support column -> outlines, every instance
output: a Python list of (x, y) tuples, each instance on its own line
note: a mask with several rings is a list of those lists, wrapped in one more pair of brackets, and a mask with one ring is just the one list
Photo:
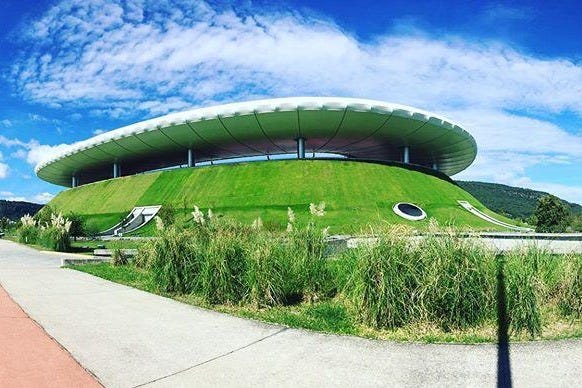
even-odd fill
[(78, 180), (76, 176), (74, 175), (72, 175), (71, 180), (71, 187), (74, 188), (78, 186)]
[(410, 162), (410, 150), (409, 146), (404, 146), (402, 149), (402, 162), (406, 164), (409, 164)]
[(432, 165), (432, 167), (434, 170), (438, 170), (438, 164), (435, 160)]
[(195, 165), (195, 161), (193, 149), (189, 148), (187, 154), (187, 161), (188, 167), (194, 167)]
[(117, 178), (121, 176), (120, 164), (118, 162), (114, 162), (113, 167), (113, 178)]
[(300, 137), (296, 139), (297, 143), (297, 155), (298, 159), (305, 159), (305, 139), (301, 137)]

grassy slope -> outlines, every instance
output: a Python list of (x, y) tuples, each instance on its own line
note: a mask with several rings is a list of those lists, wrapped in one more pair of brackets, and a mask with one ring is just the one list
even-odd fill
[(131, 176), (95, 183), (64, 191), (50, 202), (50, 206), (65, 213), (73, 212), (88, 216), (89, 220), (102, 229), (110, 226), (135, 206), (146, 205), (167, 204), (183, 210), (184, 218), (196, 204), (203, 209), (212, 208), (215, 213), (228, 215), (249, 222), (259, 216), (266, 222), (286, 226), (286, 212), (288, 205), (301, 217), (306, 214), (310, 202), (325, 201), (327, 213), (324, 222), (332, 227), (332, 232), (353, 232), (366, 225), (384, 222), (408, 223), (417, 227), (427, 226), (428, 221), (414, 222), (405, 221), (390, 210), (394, 203), (401, 201), (413, 202), (423, 207), (429, 216), (436, 218), (439, 222), (484, 229), (496, 229), (494, 225), (480, 219), (458, 206), (456, 200), (467, 200), (478, 208), (492, 214), (477, 200), (459, 187), (435, 177), (402, 168), (369, 163), (301, 160), (247, 163), (175, 170)]

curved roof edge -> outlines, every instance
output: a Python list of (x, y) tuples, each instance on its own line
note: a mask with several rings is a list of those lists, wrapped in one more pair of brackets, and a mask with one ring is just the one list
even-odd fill
[(159, 117), (139, 122), (106, 132), (82, 141), (71, 144), (68, 148), (37, 164), (35, 168), (35, 173), (46, 166), (74, 154), (101, 144), (129, 136), (181, 123), (202, 121), (219, 117), (229, 117), (253, 113), (299, 110), (323, 110), (328, 109), (333, 110), (350, 108), (355, 111), (369, 111), (381, 113), (392, 113), (403, 116), (423, 116), (425, 120), (434, 120), (439, 121), (441, 125), (461, 133), (471, 139), (476, 152), (477, 146), (472, 136), (459, 124), (442, 116), (423, 110), (404, 105), (369, 99), (338, 97), (287, 97), (279, 98), (246, 101), (193, 109), (169, 114)]

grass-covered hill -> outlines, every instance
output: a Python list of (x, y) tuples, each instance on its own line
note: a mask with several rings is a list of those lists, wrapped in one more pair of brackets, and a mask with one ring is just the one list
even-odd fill
[[(533, 214), (539, 198), (549, 194), (544, 192), (492, 183), (477, 182), (469, 181), (457, 181), (458, 185), (469, 192), (489, 209), (498, 213), (506, 214), (514, 218), (526, 219)], [(573, 215), (582, 214), (582, 207), (581, 205), (564, 201), (570, 208)]]
[(0, 218), (7, 218), (13, 220), (17, 220), (26, 214), (34, 215), (43, 205), (27, 202), (21, 201), (14, 201), (0, 200)]
[(406, 221), (393, 213), (392, 207), (396, 202), (405, 201), (417, 204), (440, 223), (484, 229), (496, 229), (496, 226), (482, 220), (463, 209), (457, 204), (457, 200), (467, 200), (478, 208), (491, 214), (478, 200), (456, 185), (446, 180), (402, 167), (349, 161), (301, 160), (244, 163), (180, 169), (129, 176), (85, 185), (61, 192), (49, 204), (53, 209), (67, 213), (73, 212), (84, 216), (92, 227), (103, 230), (115, 224), (135, 206), (160, 204), (173, 207), (187, 219), (195, 204), (202, 209), (212, 208), (215, 214), (233, 217), (249, 223), (260, 216), (266, 226), (274, 225), (283, 229), (287, 222), (287, 208), (291, 206), (300, 220), (307, 218), (309, 203), (325, 201), (327, 214), (320, 222), (330, 226), (332, 233), (355, 232), (371, 224), (394, 223), (407, 223), (420, 228), (428, 226), (428, 220), (416, 222)]

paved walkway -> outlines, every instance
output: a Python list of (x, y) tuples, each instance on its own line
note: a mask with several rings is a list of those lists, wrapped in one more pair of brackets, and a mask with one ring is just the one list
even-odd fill
[(0, 239), (0, 283), (21, 307), (107, 387), (162, 386), (172, 387), (181, 386), (347, 386), (496, 386), (499, 376), (510, 377), (515, 386), (579, 386), (582, 379), (582, 341), (541, 342), (511, 345), (509, 363), (498, 357), (498, 347), (494, 345), (444, 345), (404, 344), (313, 333), (241, 319), (197, 308), (106, 281), (80, 272), (58, 268), (59, 257), (38, 252)]
[(100, 387), (95, 379), (72, 358), (69, 353), (55, 341), (14, 303), (5, 291), (0, 286), (0, 386), (5, 387)]

